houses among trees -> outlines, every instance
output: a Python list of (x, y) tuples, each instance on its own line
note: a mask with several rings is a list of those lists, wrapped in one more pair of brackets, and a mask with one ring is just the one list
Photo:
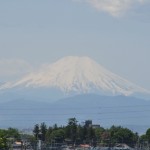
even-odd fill
[(93, 125), (91, 120), (88, 120), (83, 123), (79, 123), (76, 118), (69, 118), (66, 126), (59, 126), (56, 124), (52, 126), (47, 126), (44, 122), (40, 124), (36, 124), (33, 129), (33, 134), (26, 134), (22, 133), (17, 129), (12, 128), (4, 129), (0, 129), (0, 149), (4, 150), (8, 149), (12, 147), (14, 142), (20, 142), (21, 144), (20, 146), (25, 148), (29, 146), (35, 149), (37, 148), (37, 144), (39, 140), (41, 141), (42, 145), (46, 147), (46, 146), (63, 145), (63, 144), (75, 146), (76, 145), (89, 145), (94, 147), (97, 146), (103, 147), (104, 146), (109, 147), (113, 147), (118, 144), (125, 144), (131, 147), (137, 147), (142, 150), (146, 147), (150, 147), (150, 128), (148, 129), (144, 135), (139, 136), (138, 133), (135, 133), (129, 129), (119, 126), (113, 126), (107, 129), (104, 128), (99, 125)]
[(39, 138), (41, 140), (45, 143), (47, 144), (58, 143), (66, 143), (71, 145), (88, 144), (94, 146), (98, 145), (107, 146), (113, 146), (117, 143), (124, 143), (132, 147), (133, 147), (136, 145), (139, 138), (139, 137), (137, 133), (134, 133), (130, 130), (126, 128), (124, 128), (120, 126), (112, 126), (111, 128), (107, 129), (105, 129), (99, 125), (93, 125), (91, 120), (89, 120), (85, 121), (85, 123), (81, 125), (76, 119), (77, 118), (69, 118), (66, 126), (62, 126), (58, 127), (56, 124), (52, 127), (48, 127), (45, 123), (41, 123), (41, 125), (35, 125), (33, 131), (35, 140), (37, 140), (37, 138), (40, 131), (40, 135), (41, 134)]

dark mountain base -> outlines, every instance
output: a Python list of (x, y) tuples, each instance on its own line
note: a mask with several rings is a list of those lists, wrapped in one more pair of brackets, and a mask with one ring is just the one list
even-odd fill
[(113, 97), (109, 96), (103, 96), (88, 94), (90, 95), (81, 95), (64, 99), (51, 103), (39, 102), (35, 101), (21, 100), (13, 101), (1, 104), (0, 109), (0, 123), (1, 121), (0, 127), (4, 128), (11, 127), (24, 128), (33, 127), (35, 124), (44, 122), (48, 125), (52, 125), (56, 123), (59, 125), (63, 125), (67, 124), (68, 118), (76, 117), (80, 124), (81, 123), (89, 119), (93, 121), (93, 124), (99, 124), (104, 127), (108, 127), (112, 125), (118, 125), (131, 127), (132, 131), (144, 132), (145, 128), (143, 127), (150, 127), (150, 101), (144, 101), (146, 100), (138, 99), (133, 97), (117, 96)]

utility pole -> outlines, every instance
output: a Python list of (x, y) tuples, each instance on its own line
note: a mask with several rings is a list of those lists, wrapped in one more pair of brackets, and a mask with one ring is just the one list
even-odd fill
[(42, 143), (41, 138), (42, 134), (43, 133), (39, 132), (38, 137), (37, 150), (41, 150), (42, 148)]

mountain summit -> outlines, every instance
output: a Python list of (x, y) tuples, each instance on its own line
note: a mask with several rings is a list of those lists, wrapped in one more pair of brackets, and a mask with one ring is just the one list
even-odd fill
[(32, 72), (21, 79), (15, 82), (11, 83), (7, 83), (3, 85), (0, 86), (0, 90), (1, 90), (24, 87), (22, 88), (55, 88), (60, 90), (67, 94), (72, 93), (82, 94), (89, 93), (98, 93), (110, 95), (123, 95), (128, 96), (137, 93), (150, 93), (147, 90), (136, 85), (109, 71), (88, 57), (79, 57), (69, 56), (64, 58), (63, 58), (54, 63), (45, 65), (41, 67), (38, 71)]

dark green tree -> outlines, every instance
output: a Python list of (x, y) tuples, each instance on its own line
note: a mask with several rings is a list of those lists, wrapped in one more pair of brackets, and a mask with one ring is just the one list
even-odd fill
[(117, 126), (113, 126), (109, 129), (111, 141), (113, 144), (116, 143), (124, 143), (129, 145), (130, 146), (134, 146), (136, 143), (137, 135), (135, 134), (130, 130), (126, 128), (120, 127), (122, 126), (119, 126), (115, 127)]
[(146, 133), (146, 137), (145, 137), (148, 142), (150, 143), (150, 128), (148, 129), (147, 129)]
[(58, 130), (53, 130), (50, 136), (51, 141), (54, 141), (56, 143), (62, 143), (64, 140), (65, 133), (63, 129), (56, 129)]
[(111, 136), (109, 130), (105, 130), (102, 134), (101, 137), (101, 141), (103, 145), (108, 146), (109, 146), (111, 140)]
[(7, 139), (4, 137), (0, 137), (0, 149), (2, 150), (6, 150), (8, 147), (7, 143)]
[(73, 143), (76, 141), (77, 135), (77, 122), (76, 118), (70, 118), (68, 121), (68, 125), (66, 127), (66, 137), (71, 139)]
[(51, 128), (50, 126), (47, 130), (46, 135), (46, 142), (49, 143), (51, 142), (51, 137), (50, 137), (53, 130), (52, 126)]
[(84, 130), (83, 126), (79, 125), (78, 124), (77, 133), (77, 139), (78, 143), (83, 143), (84, 139), (85, 139), (84, 136)]
[(88, 127), (87, 130), (87, 142), (92, 145), (95, 146), (96, 146), (96, 138), (95, 131), (92, 127)]
[(5, 150), (6, 149), (8, 148), (6, 134), (7, 136), (7, 131), (5, 130), (0, 129), (0, 149), (4, 150), (3, 149)]
[(47, 127), (45, 123), (43, 123), (45, 122), (41, 123), (40, 127), (41, 135), (41, 140), (44, 141), (45, 141), (46, 137)]
[(97, 142), (101, 143), (102, 139), (102, 135), (105, 131), (105, 129), (101, 127), (100, 128), (96, 128), (95, 130), (95, 134)]
[(12, 128), (8, 128), (7, 132), (7, 136), (17, 139), (20, 139), (20, 135), (18, 129)]
[(39, 132), (40, 134), (40, 129), (38, 124), (37, 123), (34, 127), (33, 132), (36, 140), (38, 140)]
[(57, 130), (58, 128), (57, 124), (55, 124), (54, 123), (53, 130)]

